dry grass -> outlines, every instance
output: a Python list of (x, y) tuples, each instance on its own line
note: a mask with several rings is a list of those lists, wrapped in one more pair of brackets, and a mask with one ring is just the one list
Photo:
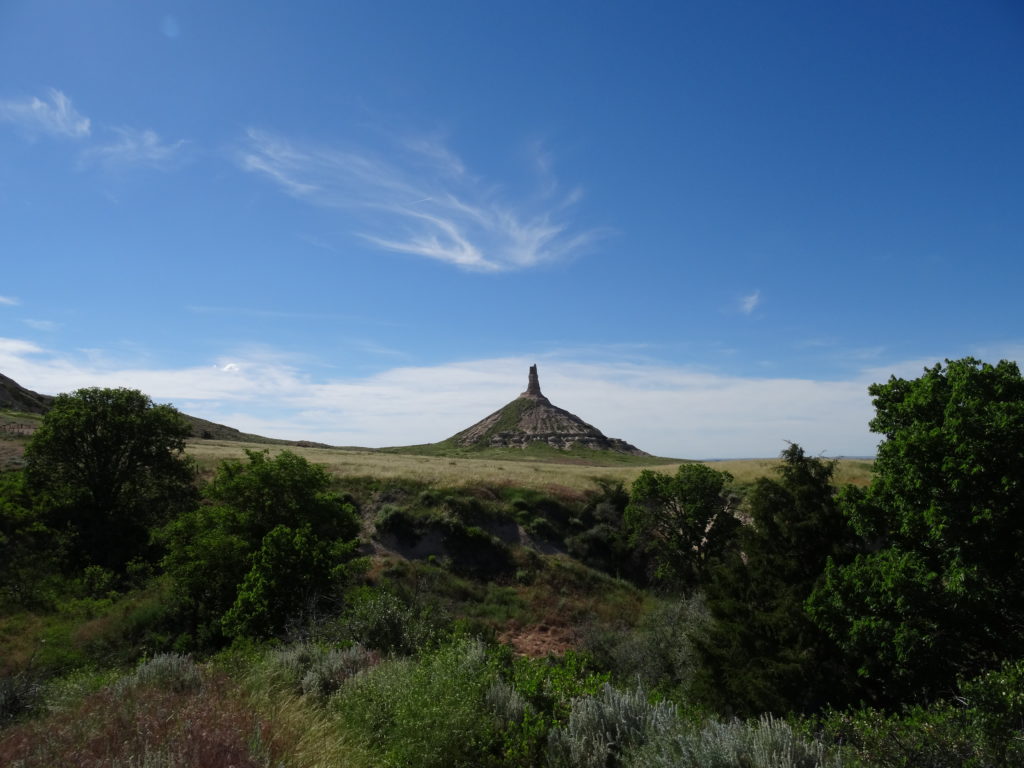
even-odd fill
[(260, 718), (232, 694), (225, 678), (219, 677), (207, 681), (198, 692), (169, 692), (150, 687), (127, 691), (111, 687), (87, 696), (69, 709), (55, 711), (38, 719), (11, 726), (0, 734), (0, 765), (47, 768), (55, 766), (97, 766), (145, 768), (180, 768), (198, 766), (209, 768), (263, 768), (279, 757), (273, 741), (270, 722)]
[[(594, 489), (596, 477), (614, 478), (629, 485), (644, 468), (674, 474), (679, 464), (622, 467), (592, 466), (535, 461), (505, 461), (489, 459), (433, 457), (343, 449), (296, 447), (287, 448), (326, 468), (332, 474), (338, 476), (370, 476), (381, 479), (404, 478), (448, 486), (472, 484), (506, 485), (552, 491), (582, 491)], [(189, 442), (188, 451), (199, 463), (204, 472), (210, 472), (221, 460), (243, 458), (245, 449), (268, 450), (274, 455), (284, 449), (276, 446), (209, 440)], [(748, 484), (758, 477), (770, 475), (778, 459), (747, 459), (709, 462), (713, 468), (731, 472), (740, 486)], [(871, 460), (840, 460), (836, 475), (837, 482), (865, 485), (870, 481)]]

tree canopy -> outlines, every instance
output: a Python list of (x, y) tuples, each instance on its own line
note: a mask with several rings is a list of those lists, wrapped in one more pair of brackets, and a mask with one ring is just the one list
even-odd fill
[(50, 526), (71, 533), (71, 550), (80, 565), (94, 564), (120, 571), (129, 560), (139, 555), (147, 544), (150, 526), (163, 523), (195, 502), (194, 466), (183, 450), (191, 428), (172, 405), (156, 405), (139, 390), (89, 388), (58, 396), (26, 449), (26, 475), (29, 490), (45, 509)]
[(829, 562), (824, 582), (808, 602), (811, 616), (856, 660), (862, 677), (879, 700), (897, 700), (951, 689), (956, 677), (996, 667), (1002, 659), (1024, 656), (1024, 510), (1024, 381), (1016, 364), (1005, 360), (995, 365), (967, 358), (928, 368), (918, 379), (893, 378), (869, 388), (877, 411), (870, 428), (886, 438), (879, 446), (874, 479), (867, 491), (848, 492), (843, 505), (867, 549), (848, 564)]
[(730, 476), (699, 463), (680, 464), (675, 476), (645, 469), (632, 484), (625, 520), (636, 542), (653, 553), (656, 578), (693, 586), (699, 582), (711, 562), (722, 555), (734, 540), (738, 523), (729, 509), (723, 489)]
[(272, 459), (267, 452), (247, 451), (247, 461), (225, 461), (204, 491), (205, 503), (175, 519), (159, 534), (168, 551), (162, 563), (181, 588), (191, 614), (193, 627), (206, 643), (226, 634), (271, 634), (282, 629), (287, 619), (306, 609), (307, 604), (323, 598), (351, 575), (360, 522), (352, 504), (329, 490), (331, 480), (324, 469), (287, 450)]

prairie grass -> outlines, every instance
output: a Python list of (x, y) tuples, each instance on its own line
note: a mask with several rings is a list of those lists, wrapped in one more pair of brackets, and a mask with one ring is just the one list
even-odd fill
[[(381, 480), (407, 479), (431, 485), (460, 486), (474, 484), (525, 487), (557, 494), (575, 494), (596, 489), (596, 478), (609, 478), (629, 484), (645, 469), (674, 474), (680, 463), (656, 463), (665, 460), (653, 459), (650, 465), (612, 466), (597, 466), (549, 461), (503, 460), (488, 458), (456, 458), (337, 448), (283, 447), (224, 441), (190, 441), (187, 449), (205, 474), (210, 474), (222, 459), (243, 459), (245, 449), (269, 450), (273, 456), (283, 450), (290, 450), (325, 468), (336, 477), (372, 476)], [(747, 486), (757, 478), (772, 475), (779, 459), (742, 459), (706, 462), (713, 468), (730, 472), (739, 487)], [(872, 461), (861, 459), (840, 459), (837, 468), (835, 482), (867, 485), (870, 480)]]
[(0, 733), (0, 765), (24, 768), (96, 765), (141, 768), (200, 766), (208, 768), (266, 768), (278, 752), (272, 746), (270, 721), (260, 718), (231, 695), (231, 687), (224, 678), (214, 676), (195, 691), (170, 691), (143, 684), (136, 686), (111, 686), (85, 697), (75, 706), (55, 711), (40, 718), (13, 725)]

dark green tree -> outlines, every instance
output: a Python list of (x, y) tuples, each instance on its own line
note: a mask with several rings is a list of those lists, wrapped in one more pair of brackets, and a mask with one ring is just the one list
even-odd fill
[(734, 542), (738, 523), (723, 492), (724, 486), (731, 476), (700, 463), (688, 463), (680, 466), (674, 476), (645, 469), (632, 484), (625, 519), (634, 543), (652, 554), (656, 579), (690, 588), (700, 582), (710, 565), (725, 554)]
[(353, 563), (357, 540), (331, 542), (315, 536), (308, 525), (295, 529), (280, 524), (264, 537), (258, 550), (251, 558), (252, 566), (238, 587), (234, 605), (223, 615), (222, 624), (227, 635), (262, 637), (282, 632), (289, 618), (296, 616), (296, 610), (313, 604), (331, 591), (335, 585), (346, 583), (356, 567)]
[(751, 520), (740, 533), (741, 556), (732, 557), (715, 569), (705, 591), (712, 621), (706, 635), (697, 641), (701, 661), (693, 691), (718, 710), (749, 716), (762, 712), (814, 711), (826, 703), (842, 704), (848, 673), (833, 642), (805, 616), (804, 602), (821, 579), (829, 557), (844, 562), (850, 558), (856, 540), (838, 506), (833, 480), (834, 462), (806, 456), (801, 447), (793, 444), (783, 452), (777, 478), (759, 478), (745, 500), (743, 508)]
[(190, 435), (190, 426), (171, 405), (155, 405), (148, 396), (137, 390), (89, 388), (58, 396), (26, 449), (27, 488), (46, 513), (48, 525), (69, 535), (74, 566), (98, 565), (119, 573), (129, 561), (146, 553), (150, 528), (166, 522), (195, 503), (194, 465), (184, 452), (185, 439)]
[(879, 447), (873, 482), (866, 492), (849, 494), (844, 505), (854, 527), (873, 546), (850, 563), (831, 562), (824, 582), (808, 602), (811, 615), (856, 662), (867, 687), (882, 704), (929, 697), (952, 691), (957, 676), (969, 677), (1009, 659), (1024, 657), (1024, 392), (1024, 381), (1016, 364), (1005, 361), (992, 365), (968, 357), (929, 368), (913, 381), (897, 378), (869, 387), (877, 411), (870, 428), (885, 437)]
[(65, 550), (63, 538), (45, 524), (25, 486), (24, 472), (0, 472), (0, 610), (9, 605), (23, 607), (38, 605), (45, 602), (55, 583), (60, 572), (59, 565)]
[[(302, 612), (310, 599), (326, 597), (350, 572), (345, 568), (355, 556), (355, 542), (360, 524), (354, 506), (330, 490), (331, 480), (324, 469), (287, 450), (272, 459), (266, 451), (247, 451), (247, 461), (225, 461), (204, 491), (205, 503), (166, 526), (159, 536), (168, 549), (162, 565), (180, 587), (198, 641), (203, 645), (219, 643), (225, 630), (233, 634), (252, 632), (262, 635), (280, 630), (286, 617)], [(221, 621), (230, 610), (231, 619)]]

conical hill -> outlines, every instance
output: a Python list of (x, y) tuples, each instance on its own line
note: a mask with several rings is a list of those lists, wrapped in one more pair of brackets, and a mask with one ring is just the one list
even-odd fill
[(528, 387), (519, 397), (477, 423), (448, 439), (443, 443), (464, 448), (478, 448), (524, 447), (540, 443), (562, 450), (582, 448), (642, 456), (649, 455), (621, 439), (607, 437), (599, 430), (573, 414), (552, 404), (541, 392), (536, 365), (530, 367)]

